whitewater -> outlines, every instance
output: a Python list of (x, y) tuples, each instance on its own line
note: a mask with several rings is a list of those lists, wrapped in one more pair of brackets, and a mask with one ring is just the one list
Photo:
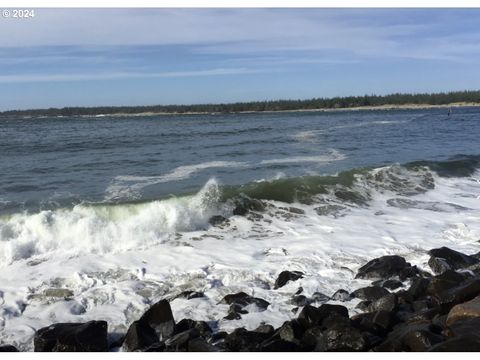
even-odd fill
[[(135, 121), (117, 123), (106, 120), (77, 119), (72, 124), (92, 135), (91, 143), (72, 145), (76, 134), (66, 127), (63, 149), (54, 133), (56, 148), (37, 142), (37, 154), (32, 153), (33, 143), (21, 147), (7, 141), (1, 144), (5, 171), (0, 177), (0, 340), (30, 351), (35, 330), (56, 322), (84, 322), (90, 320), (107, 320), (111, 342), (123, 335), (129, 327), (153, 302), (169, 298), (176, 319), (188, 318), (207, 321), (215, 331), (230, 331), (240, 326), (252, 329), (265, 322), (276, 327), (296, 316), (292, 296), (301, 286), (308, 297), (317, 292), (330, 296), (339, 289), (354, 290), (371, 282), (354, 278), (358, 268), (377, 256), (396, 254), (427, 271), (428, 249), (444, 246), (469, 254), (480, 252), (480, 156), (475, 152), (479, 113), (474, 109), (467, 111), (461, 125), (444, 124), (436, 111), (322, 115), (270, 115), (259, 118), (245, 115), (243, 124), (219, 117), (168, 119), (202, 131), (177, 136), (172, 122), (135, 119), (146, 127), (135, 139), (121, 138), (116, 127), (131, 126)], [(253, 308), (239, 320), (225, 320), (229, 306), (218, 303), (225, 295), (241, 291), (266, 300), (272, 304), (264, 311)], [(169, 155), (178, 151), (178, 156), (157, 167), (156, 162), (165, 152), (149, 134), (163, 122), (160, 130), (172, 135)], [(282, 270), (302, 271), (306, 276), (275, 291), (272, 286)], [(260, 200), (264, 210), (234, 216), (237, 200), (248, 198)], [(206, 296), (188, 300), (176, 297), (184, 290), (203, 292)], [(16, 169), (5, 157), (24, 158), (24, 167)], [(43, 152), (44, 161), (56, 152), (59, 160), (48, 163), (33, 159)], [(19, 125), (13, 120), (1, 126), (9, 135)], [(354, 315), (358, 298), (342, 303)], [(213, 226), (208, 220), (219, 215), (226, 220)]]

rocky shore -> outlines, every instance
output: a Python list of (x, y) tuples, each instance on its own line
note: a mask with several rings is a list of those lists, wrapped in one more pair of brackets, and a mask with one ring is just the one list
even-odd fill
[[(34, 339), (34, 350), (39, 352), (52, 351), (143, 351), (147, 352), (170, 351), (362, 351), (480, 351), (480, 254), (468, 255), (443, 247), (430, 250), (429, 272), (413, 266), (402, 257), (394, 255), (373, 259), (359, 269), (355, 277), (372, 281), (371, 286), (358, 289), (351, 293), (340, 289), (330, 296), (318, 293), (309, 298), (302, 294), (302, 288), (292, 295), (292, 303), (296, 305), (294, 319), (286, 322), (277, 329), (266, 323), (253, 330), (238, 328), (230, 333), (214, 331), (207, 322), (188, 319), (174, 319), (168, 299), (161, 300), (153, 305), (136, 321), (131, 324), (126, 334), (113, 340), (105, 321), (92, 321), (85, 323), (56, 323), (36, 331)], [(227, 295), (219, 302), (230, 306), (226, 320), (238, 319), (253, 307), (261, 310), (270, 307), (270, 302), (249, 295), (246, 291)], [(274, 285), (274, 289), (282, 288), (287, 282), (295, 282), (303, 276), (302, 272), (284, 270), (280, 273)], [(347, 308), (337, 303), (357, 298), (363, 300), (356, 306), (364, 312), (350, 317)], [(201, 292), (188, 291), (179, 295), (187, 299), (204, 296)], [(0, 345), (0, 351), (18, 351), (13, 345)], [(310, 305), (321, 302), (320, 307)], [(332, 300), (338, 304), (328, 304)]]

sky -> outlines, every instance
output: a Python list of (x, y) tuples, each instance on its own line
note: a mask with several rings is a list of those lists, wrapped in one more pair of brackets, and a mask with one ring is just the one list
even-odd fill
[(36, 9), (34, 19), (0, 18), (0, 110), (76, 106), (179, 104), (210, 103), (281, 99), (294, 99), (403, 92), (427, 92), (480, 89), (480, 9)]

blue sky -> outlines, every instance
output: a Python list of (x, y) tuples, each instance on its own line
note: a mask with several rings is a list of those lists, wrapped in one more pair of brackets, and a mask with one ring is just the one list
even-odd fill
[(0, 110), (13, 109), (73, 106), (170, 104), (211, 103), (287, 98), (292, 99), (352, 95), (480, 89), (480, 9), (158, 9), (37, 9), (34, 19), (0, 18)]

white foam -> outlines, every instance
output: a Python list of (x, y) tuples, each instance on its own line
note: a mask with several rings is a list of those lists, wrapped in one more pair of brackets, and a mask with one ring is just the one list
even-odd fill
[[(295, 316), (292, 312), (291, 296), (301, 285), (307, 297), (318, 291), (328, 295), (340, 288), (352, 291), (359, 287), (370, 285), (369, 281), (354, 279), (355, 272), (367, 261), (375, 257), (390, 254), (399, 254), (415, 265), (428, 269), (426, 250), (444, 245), (466, 253), (479, 252), (480, 226), (479, 173), (469, 178), (440, 178), (435, 176), (435, 189), (408, 198), (415, 201), (456, 204), (472, 210), (460, 210), (450, 207), (441, 212), (418, 208), (401, 208), (389, 206), (386, 201), (398, 195), (382, 188), (369, 190), (372, 198), (368, 207), (351, 206), (347, 215), (342, 217), (318, 216), (313, 206), (298, 204), (293, 205), (304, 210), (306, 215), (281, 216), (279, 208), (291, 205), (273, 201), (276, 210), (264, 214), (263, 220), (253, 222), (244, 217), (234, 216), (230, 218), (230, 227), (202, 229), (207, 214), (203, 205), (217, 196), (198, 195), (189, 201), (174, 199), (171, 203), (157, 202), (107, 213), (107, 209), (95, 211), (81, 207), (73, 209), (70, 213), (42, 213), (37, 216), (18, 215), (2, 221), (1, 250), (3, 266), (0, 275), (0, 339), (30, 350), (34, 330), (54, 322), (102, 319), (109, 321), (109, 332), (123, 332), (153, 302), (185, 290), (203, 291), (207, 297), (189, 300), (177, 299), (171, 302), (176, 319), (219, 320), (227, 314), (228, 306), (217, 304), (225, 294), (243, 291), (271, 302), (266, 311), (247, 314), (235, 321), (221, 320), (218, 328), (229, 331), (241, 325), (251, 330), (263, 321), (278, 327), (284, 321)], [(306, 277), (276, 290), (270, 288), (279, 272), (286, 269), (303, 271)], [(73, 300), (45, 299), (40, 295), (48, 287), (66, 287), (74, 292)], [(181, 232), (166, 242), (161, 241), (167, 231)], [(215, 187), (211, 182), (203, 192), (216, 194)], [(353, 315), (357, 300), (345, 303)]]
[(315, 156), (301, 156), (280, 158), (274, 159), (263, 160), (259, 163), (262, 165), (278, 164), (291, 163), (327, 163), (335, 161), (339, 161), (345, 159), (346, 156), (340, 152), (336, 150), (331, 150), (330, 154)]

